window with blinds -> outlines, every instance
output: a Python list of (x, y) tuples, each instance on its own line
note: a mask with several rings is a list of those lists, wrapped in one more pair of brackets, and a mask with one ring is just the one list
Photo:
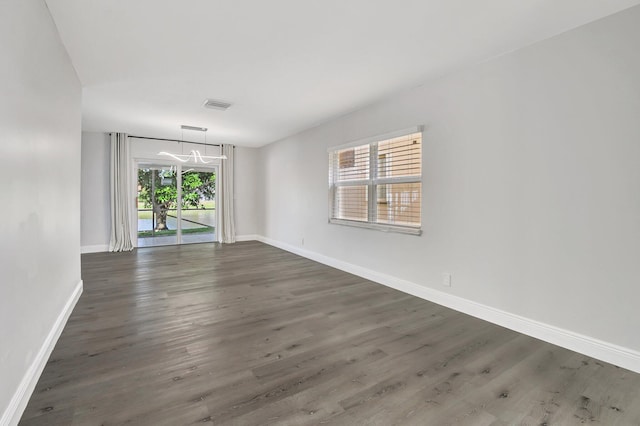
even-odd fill
[(386, 137), (353, 146), (335, 148), (329, 151), (330, 222), (344, 224), (419, 234), (421, 225), (422, 167), (422, 133), (418, 127), (409, 131), (399, 132), (399, 136)]

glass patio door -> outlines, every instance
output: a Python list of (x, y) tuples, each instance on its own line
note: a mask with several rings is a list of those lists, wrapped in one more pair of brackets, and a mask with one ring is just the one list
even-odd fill
[(138, 226), (138, 247), (142, 247), (215, 241), (216, 213), (216, 168), (194, 168), (178, 165), (139, 164), (138, 169), (137, 204)]
[(181, 242), (183, 244), (205, 242), (212, 242), (216, 241), (215, 229), (216, 225), (216, 169), (210, 168), (189, 167), (182, 172), (182, 185), (180, 209)]
[(177, 181), (178, 175), (176, 166), (162, 165), (140, 164), (138, 170), (138, 188), (137, 200), (138, 226), (138, 247), (178, 244), (177, 236), (179, 225), (177, 218), (178, 183)]

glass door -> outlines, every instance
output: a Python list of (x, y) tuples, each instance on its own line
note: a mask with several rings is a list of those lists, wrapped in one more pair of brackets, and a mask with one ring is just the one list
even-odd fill
[(138, 247), (142, 247), (216, 241), (216, 168), (192, 167), (175, 165), (138, 164), (137, 204), (138, 226)]
[(216, 236), (215, 232), (216, 224), (216, 169), (212, 168), (192, 167), (187, 168), (183, 166), (186, 170), (182, 171), (181, 212), (181, 244), (205, 242), (212, 242), (216, 241)]
[(177, 219), (178, 213), (177, 205), (178, 195), (178, 174), (175, 166), (169, 166), (145, 164), (140, 164), (138, 170), (137, 203), (138, 229), (138, 247), (178, 244), (179, 223)]

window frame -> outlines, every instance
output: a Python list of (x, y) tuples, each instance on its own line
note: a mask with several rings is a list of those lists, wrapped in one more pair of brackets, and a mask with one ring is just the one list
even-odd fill
[[(378, 177), (379, 155), (378, 144), (387, 140), (418, 133), (420, 133), (422, 143), (424, 136), (423, 126), (416, 126), (409, 128), (371, 137), (332, 147), (327, 150), (329, 155), (329, 184), (328, 223), (377, 230), (387, 232), (393, 232), (414, 235), (422, 235), (422, 218), (423, 206), (421, 193), (420, 210), (420, 226), (386, 224), (377, 222), (377, 207), (379, 203), (378, 196), (379, 185), (410, 183), (422, 183), (423, 172), (422, 163), (423, 158), (421, 150), (420, 164), (421, 168), (420, 176)], [(367, 221), (363, 221), (334, 218), (336, 191), (338, 187), (347, 186), (359, 186), (367, 185)], [(334, 169), (334, 156), (339, 155), (338, 151), (359, 147), (369, 145), (368, 178), (340, 181), (335, 181), (338, 171)]]

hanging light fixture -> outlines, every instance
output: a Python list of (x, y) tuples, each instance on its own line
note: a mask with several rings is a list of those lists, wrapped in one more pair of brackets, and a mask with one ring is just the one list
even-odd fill
[(167, 156), (183, 163), (191, 162), (196, 163), (208, 164), (217, 159), (227, 159), (226, 155), (213, 156), (207, 155), (206, 150), (207, 146), (206, 137), (207, 128), (183, 125), (181, 126), (182, 134), (182, 143), (184, 143), (184, 130), (200, 131), (204, 133), (205, 143), (204, 141), (205, 148), (205, 152), (203, 156), (198, 150), (191, 150), (189, 154), (175, 154), (164, 151), (159, 152), (158, 155)]
[(227, 159), (227, 157), (223, 155), (221, 156), (215, 156), (203, 155), (197, 150), (191, 150), (190, 154), (175, 154), (163, 151), (159, 152), (158, 155), (168, 156), (174, 159), (183, 163), (189, 162), (207, 164), (211, 163), (214, 159)]

